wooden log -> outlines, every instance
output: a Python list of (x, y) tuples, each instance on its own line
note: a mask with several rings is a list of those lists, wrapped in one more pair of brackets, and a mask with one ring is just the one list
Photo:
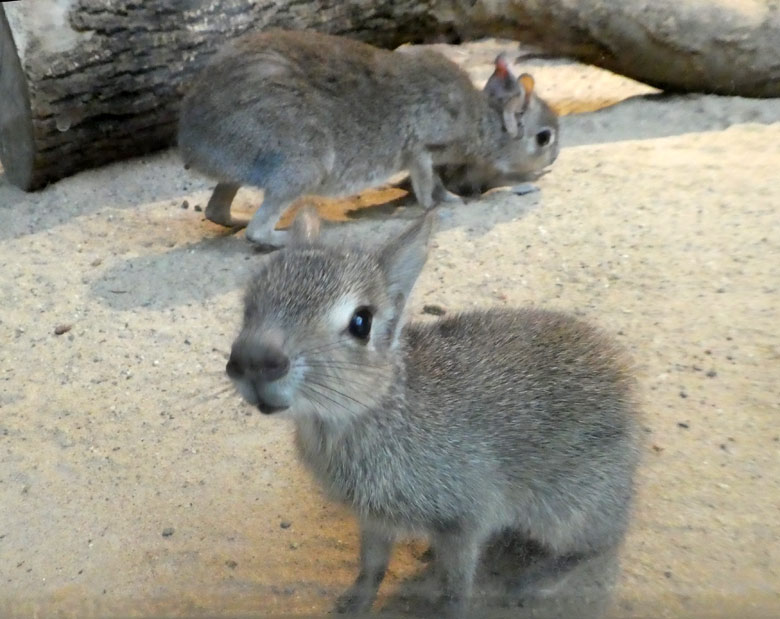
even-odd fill
[(506, 37), (537, 46), (551, 54), (569, 57), (610, 70), (667, 91), (708, 93), (752, 97), (780, 97), (780, 2), (763, 0), (488, 0), (451, 0), (441, 2), (436, 14), (443, 26), (446, 21), (465, 38), (480, 36)]
[(344, 33), (385, 46), (393, 46), (433, 32), (429, 22), (430, 3), (408, 0), (175, 0), (36, 0), (1, 4), (9, 21), (0, 16), (0, 79), (3, 86), (0, 113), (1, 160), (9, 181), (28, 191), (80, 170), (168, 146), (174, 141), (178, 108), (184, 84), (225, 40), (257, 27), (311, 28), (338, 34)]
[(199, 70), (221, 43), (250, 29), (275, 27), (312, 29), (351, 36), (387, 47), (410, 41), (467, 39), (482, 36), (503, 36), (534, 44), (551, 53), (570, 56), (623, 74), (664, 89), (762, 97), (780, 96), (780, 2), (671, 0), (375, 0), (38, 0), (0, 4), (0, 158), (9, 181), (29, 191), (79, 170), (170, 145), (174, 139), (179, 101), (188, 77)]
[(35, 167), (35, 153), (30, 112), (30, 104), (25, 76), (18, 58), (11, 34), (9, 25), (0, 5), (0, 160), (3, 164), (6, 176), (14, 184), (25, 189), (31, 186), (31, 174)]

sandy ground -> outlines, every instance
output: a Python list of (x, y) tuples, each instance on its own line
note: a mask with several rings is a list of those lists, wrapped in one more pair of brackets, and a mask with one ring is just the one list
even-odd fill
[[(222, 369), (239, 322), (241, 289), (259, 257), (243, 238), (202, 220), (211, 181), (183, 171), (174, 151), (78, 174), (36, 194), (25, 194), (0, 180), (0, 617), (180, 616), (257, 616), (323, 613), (354, 576), (356, 563), (355, 524), (347, 511), (326, 501), (296, 461), (287, 422), (254, 414), (230, 389)], [(531, 305), (575, 311), (616, 334), (637, 359), (647, 437), (633, 526), (624, 549), (613, 615), (624, 617), (780, 617), (780, 310), (780, 102), (699, 96), (669, 97), (605, 72), (567, 62), (529, 63), (541, 93), (564, 112), (585, 112), (563, 118), (563, 149), (553, 171), (539, 181), (540, 192), (520, 197), (499, 190), (467, 205), (445, 209), (431, 258), (415, 290), (411, 311), (418, 317), (428, 302), (451, 310), (496, 305)], [(328, 234), (379, 239), (419, 212), (413, 207), (379, 206), (349, 213), (356, 201), (320, 204), (334, 220)], [(420, 546), (399, 547), (382, 591), (386, 597), (422, 566)], [(495, 42), (446, 50), (485, 80)], [(364, 194), (361, 204), (386, 201), (389, 194)], [(258, 203), (256, 194), (244, 192), (244, 204)]]

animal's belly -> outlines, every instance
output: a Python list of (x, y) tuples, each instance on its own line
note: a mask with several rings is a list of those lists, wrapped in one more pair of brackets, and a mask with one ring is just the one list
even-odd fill
[(326, 178), (320, 190), (323, 195), (338, 197), (350, 196), (365, 190), (377, 187), (387, 182), (391, 177), (404, 170), (400, 154), (395, 158), (383, 157), (372, 157), (368, 153), (363, 159), (355, 158), (344, 162), (335, 168), (331, 174)]

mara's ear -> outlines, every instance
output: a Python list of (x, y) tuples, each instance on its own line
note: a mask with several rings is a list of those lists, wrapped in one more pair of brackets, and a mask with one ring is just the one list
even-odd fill
[(291, 243), (301, 245), (312, 244), (319, 238), (321, 223), (320, 219), (315, 208), (311, 206), (305, 206), (299, 210), (292, 225), (291, 232)]
[[(530, 74), (524, 73), (517, 79), (516, 83), (515, 94), (511, 95), (503, 104), (502, 117), (505, 128), (512, 137), (522, 136), (522, 119), (529, 106), (530, 101), (533, 94), (534, 80)], [(518, 126), (518, 114), (520, 117), (520, 123)]]
[(495, 69), (494, 72), (498, 75), (502, 77), (506, 77), (511, 75), (508, 62), (506, 53), (501, 52), (496, 58), (494, 62)]
[(380, 250), (379, 256), (380, 264), (385, 275), (389, 294), (399, 316), (405, 305), (415, 282), (419, 275), (427, 259), (429, 241), (436, 216), (434, 211), (430, 211), (404, 231), (400, 236), (390, 242)]
[(516, 115), (524, 113), (528, 106), (533, 89), (534, 82), (532, 77), (528, 74), (521, 75), (519, 79), (514, 77), (509, 69), (506, 54), (500, 54), (495, 61), (495, 70), (486, 83), (484, 90), (493, 105), (501, 111), (504, 128), (513, 137), (517, 137), (520, 133)]
[(483, 90), (492, 101), (502, 103), (517, 93), (518, 88), (516, 79), (510, 71), (506, 55), (502, 53), (495, 60), (495, 66), (494, 71), (487, 81)]
[(527, 73), (522, 73), (518, 79), (518, 83), (523, 90), (527, 99), (528, 97), (529, 99), (534, 89), (535, 83), (534, 79), (531, 75)]

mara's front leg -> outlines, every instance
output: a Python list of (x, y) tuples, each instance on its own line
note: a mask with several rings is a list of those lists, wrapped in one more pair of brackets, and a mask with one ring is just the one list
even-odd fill
[(435, 174), (433, 168), (433, 161), (430, 153), (424, 150), (411, 154), (408, 158), (408, 164), (410, 179), (415, 197), (420, 205), (427, 210), (431, 208), (435, 205), (434, 191), (435, 187)]
[(369, 610), (375, 600), (380, 585), (384, 578), (387, 569), (394, 540), (392, 533), (374, 523), (364, 521), (361, 525), (360, 538), (359, 573), (354, 583), (338, 600), (336, 606), (336, 611), (340, 613), (360, 613)]
[(461, 619), (467, 615), (476, 570), (482, 546), (487, 537), (480, 530), (462, 526), (434, 535), (433, 542), (437, 572), (440, 577), (443, 589), (441, 599), (441, 616), (451, 619)]

